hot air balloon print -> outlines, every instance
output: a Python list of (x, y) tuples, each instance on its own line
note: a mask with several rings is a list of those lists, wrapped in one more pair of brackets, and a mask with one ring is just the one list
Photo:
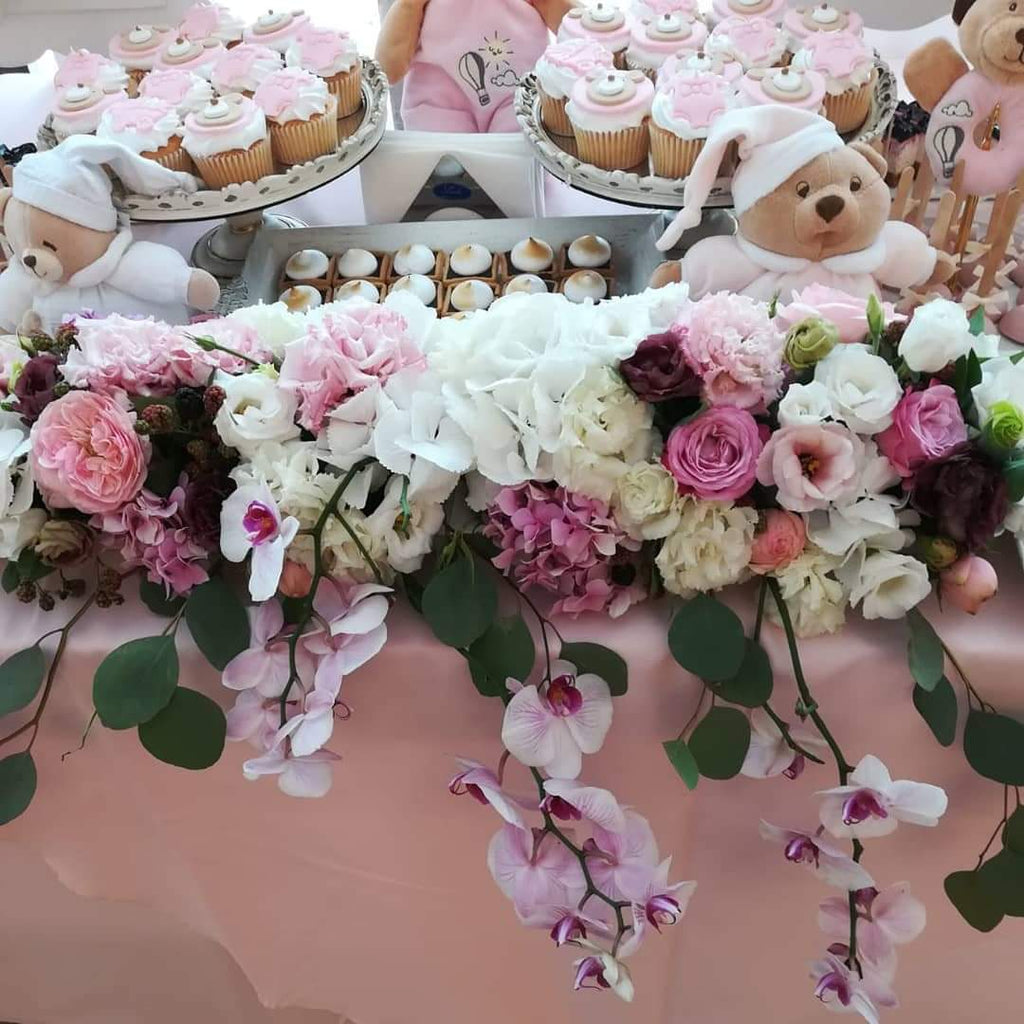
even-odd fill
[(486, 88), (485, 80), (486, 66), (484, 59), (476, 52), (470, 51), (463, 55), (458, 65), (460, 78), (476, 92), (479, 103), (483, 108), (491, 104), (491, 98)]
[(945, 179), (951, 179), (954, 173), (958, 155), (965, 140), (965, 133), (963, 129), (954, 125), (947, 125), (936, 133), (933, 140), (933, 144), (942, 164), (942, 173)]

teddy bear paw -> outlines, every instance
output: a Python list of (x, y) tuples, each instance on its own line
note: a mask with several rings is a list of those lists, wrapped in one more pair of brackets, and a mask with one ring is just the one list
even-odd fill
[(209, 312), (215, 309), (220, 298), (220, 285), (212, 275), (205, 271), (197, 269), (193, 269), (190, 277), (187, 294), (187, 301), (190, 307), (205, 312)]

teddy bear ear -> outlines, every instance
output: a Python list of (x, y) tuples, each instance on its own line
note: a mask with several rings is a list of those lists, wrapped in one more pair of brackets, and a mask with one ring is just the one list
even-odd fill
[(878, 151), (872, 148), (869, 144), (861, 142), (853, 142), (848, 147), (853, 150), (866, 159), (880, 176), (884, 177), (888, 171), (888, 161)]
[(956, 0), (952, 15), (955, 24), (960, 26), (971, 9), (978, 0)]

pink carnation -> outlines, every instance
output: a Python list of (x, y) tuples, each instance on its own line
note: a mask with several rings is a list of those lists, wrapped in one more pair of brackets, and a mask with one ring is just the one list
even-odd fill
[(669, 436), (661, 461), (676, 480), (682, 493), (695, 495), (706, 500), (729, 501), (741, 498), (750, 490), (756, 479), (758, 458), (763, 445), (758, 425), (747, 411), (729, 406), (714, 407), (675, 429)]
[(735, 406), (744, 409), (762, 408), (776, 398), (783, 382), (782, 358), (786, 338), (772, 322), (764, 305), (742, 296), (719, 293), (706, 297), (693, 305), (680, 327), (685, 328), (684, 352), (691, 369), (703, 380), (703, 396), (710, 404)]
[(367, 388), (378, 381), (382, 383), (405, 366), (425, 365), (423, 354), (409, 333), (406, 320), (390, 309), (375, 305), (351, 304), (341, 311), (327, 313), (309, 326), (305, 337), (289, 345), (281, 370), (280, 385), (297, 395), (299, 403), (299, 422), (309, 430), (317, 431), (330, 411), (348, 397)]
[(71, 508), (87, 514), (113, 512), (136, 496), (145, 482), (150, 447), (134, 430), (135, 415), (112, 397), (79, 391), (73, 391), (46, 407), (32, 428), (30, 458), (36, 484), (51, 508)]
[(577, 615), (587, 611), (606, 612), (616, 618), (647, 595), (634, 555), (642, 545), (620, 530), (605, 504), (576, 494), (554, 485), (531, 482), (502, 490), (488, 508), (484, 534), (503, 549), (494, 560), (495, 566), (522, 587), (534, 586), (560, 596), (553, 612)]
[(955, 391), (947, 385), (936, 384), (924, 390), (916, 391), (908, 389), (894, 412), (894, 423), (877, 437), (879, 447), (902, 477), (911, 477), (922, 465), (942, 458), (967, 441), (967, 430)]

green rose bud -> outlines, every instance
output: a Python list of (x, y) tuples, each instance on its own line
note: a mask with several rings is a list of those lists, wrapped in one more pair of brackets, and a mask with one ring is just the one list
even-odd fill
[(945, 537), (929, 537), (925, 536), (918, 539), (922, 558), (929, 567), (938, 572), (945, 570), (954, 564), (959, 559), (959, 549), (955, 542)]
[(833, 323), (819, 318), (808, 318), (792, 328), (787, 335), (784, 353), (785, 360), (795, 370), (810, 369), (827, 356), (839, 342), (839, 331)]
[(1000, 401), (993, 404), (989, 411), (990, 417), (984, 428), (985, 440), (997, 448), (1007, 450), (1014, 449), (1024, 436), (1024, 411), (1008, 401)]

